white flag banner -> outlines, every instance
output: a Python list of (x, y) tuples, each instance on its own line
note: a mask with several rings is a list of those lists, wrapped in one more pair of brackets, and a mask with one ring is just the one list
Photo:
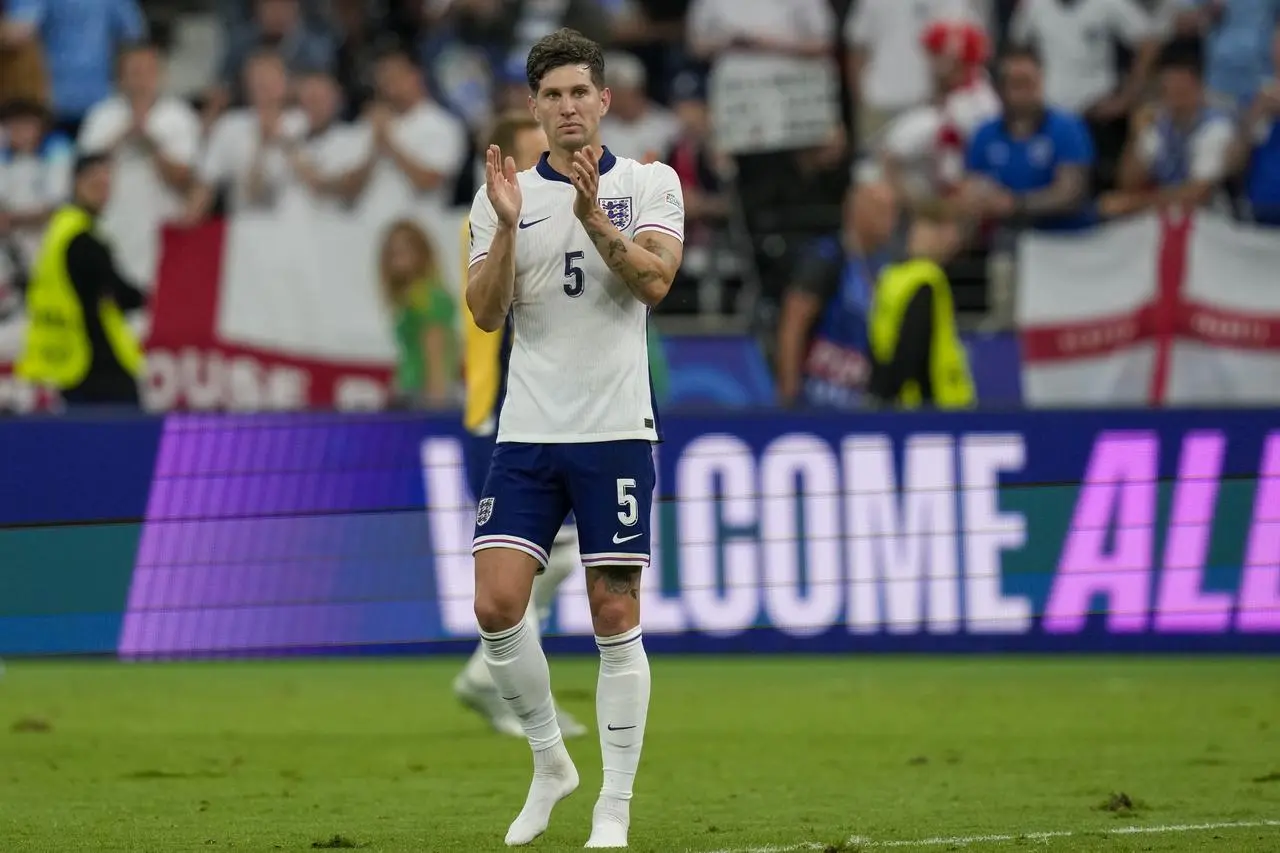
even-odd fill
[(834, 64), (828, 60), (762, 56), (756, 53), (730, 53), (716, 63), (709, 80), (709, 98), (718, 147), (728, 154), (747, 154), (804, 148), (827, 143), (839, 125), (839, 85)]
[(1280, 238), (1206, 213), (1189, 220), (1146, 216), (1075, 235), (1026, 234), (1019, 243), (1019, 327), (1023, 353), (1024, 400), (1031, 406), (1222, 405), (1272, 405), (1280, 402), (1280, 290), (1274, 286), (1275, 270), (1280, 269)]

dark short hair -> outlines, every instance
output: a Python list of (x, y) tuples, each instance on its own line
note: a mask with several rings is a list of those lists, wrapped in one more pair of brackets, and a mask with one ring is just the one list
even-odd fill
[(592, 81), (598, 88), (604, 89), (605, 63), (601, 46), (574, 29), (563, 28), (540, 39), (531, 50), (526, 61), (526, 76), (531, 91), (535, 93), (539, 90), (542, 79), (554, 69), (571, 65), (588, 67)]
[(1176, 40), (1166, 45), (1162, 50), (1158, 60), (1157, 68), (1161, 71), (1174, 70), (1186, 71), (1197, 77), (1203, 77), (1204, 67), (1202, 53), (1198, 45)]
[(0, 105), (0, 121), (28, 118), (48, 122), (50, 118), (49, 110), (39, 101), (28, 98), (17, 98), (6, 101)]
[(1000, 57), (1000, 64), (1011, 61), (1017, 61), (1021, 60), (1030, 62), (1038, 67), (1042, 67), (1042, 60), (1039, 52), (1034, 46), (1024, 44), (1020, 45), (1012, 45), (1006, 48), (1002, 53)]
[(390, 61), (402, 62), (415, 69), (419, 68), (419, 62), (416, 54), (396, 38), (380, 44), (375, 51), (375, 63)]
[(85, 172), (99, 165), (108, 165), (111, 161), (110, 155), (104, 152), (79, 154), (74, 162), (73, 175), (75, 179), (79, 179)]
[(526, 131), (539, 129), (540, 125), (532, 115), (525, 111), (512, 111), (499, 116), (493, 125), (490, 131), (488, 144), (497, 146), (503, 151), (504, 155), (513, 152), (519, 134)]

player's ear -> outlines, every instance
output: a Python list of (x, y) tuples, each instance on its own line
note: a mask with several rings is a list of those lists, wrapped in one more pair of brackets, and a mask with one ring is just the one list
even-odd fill
[(610, 108), (612, 95), (611, 91), (607, 86), (601, 90), (601, 101), (602, 107), (601, 114), (602, 116), (607, 114)]
[(531, 93), (528, 98), (528, 104), (530, 112), (534, 119), (540, 121), (537, 109), (537, 98)]

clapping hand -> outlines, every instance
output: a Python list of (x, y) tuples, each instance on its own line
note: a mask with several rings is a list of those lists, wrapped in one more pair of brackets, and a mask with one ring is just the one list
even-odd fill
[(519, 186), (514, 158), (508, 157), (504, 159), (499, 146), (490, 145), (486, 153), (486, 193), (500, 223), (508, 229), (515, 228), (522, 208), (522, 194)]
[(598, 202), (599, 168), (598, 163), (599, 155), (591, 146), (574, 153), (570, 179), (576, 191), (573, 208), (575, 215), (580, 221), (584, 221), (594, 212), (599, 209)]

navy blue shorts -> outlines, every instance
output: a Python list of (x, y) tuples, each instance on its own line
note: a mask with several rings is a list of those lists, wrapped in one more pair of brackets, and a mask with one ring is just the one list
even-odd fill
[(465, 448), (465, 461), (467, 482), (471, 490), (472, 497), (478, 500), (482, 493), (488, 474), (493, 454), (496, 444), (496, 434), (480, 435), (468, 433)]
[(477, 509), (473, 553), (490, 548), (508, 548), (528, 553), (545, 569), (553, 540), (571, 511), (576, 518), (583, 566), (611, 566), (648, 567), (650, 556), (650, 518), (656, 477), (651, 442), (642, 440), (576, 444), (499, 443), (496, 447)]

